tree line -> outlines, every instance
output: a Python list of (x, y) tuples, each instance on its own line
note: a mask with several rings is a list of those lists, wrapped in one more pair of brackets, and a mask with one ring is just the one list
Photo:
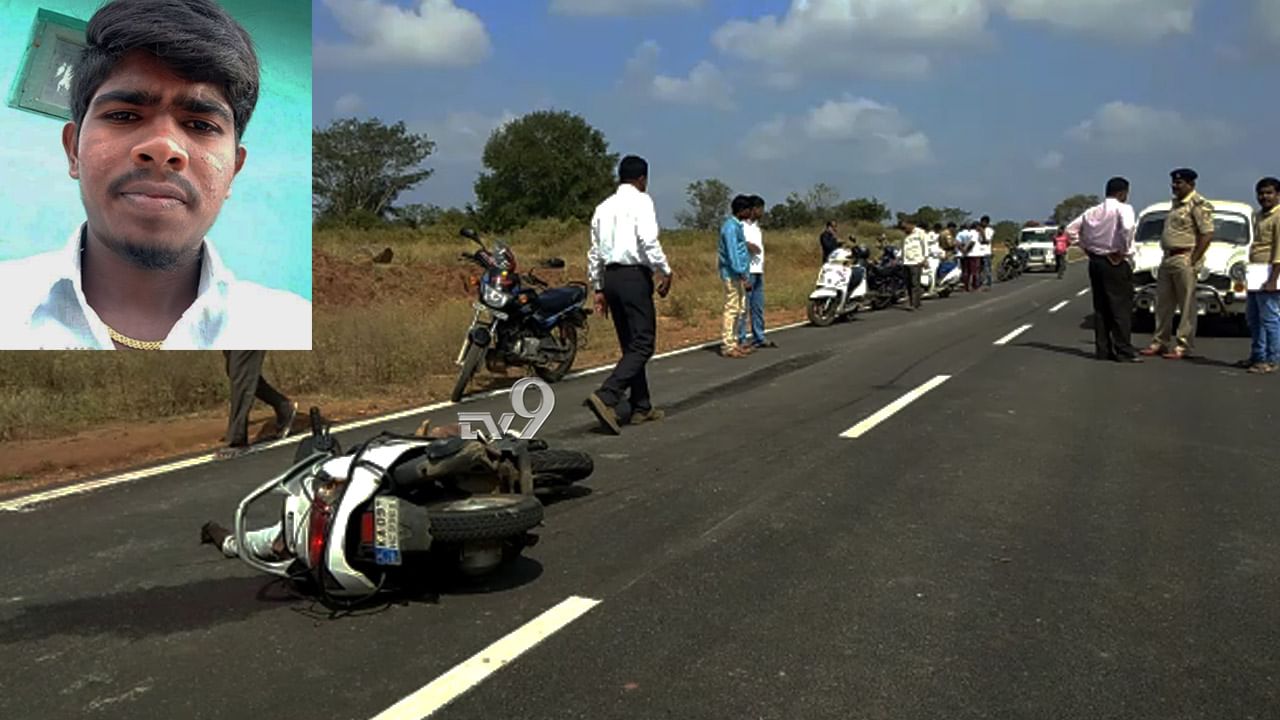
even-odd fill
[[(533, 111), (494, 130), (483, 147), (483, 170), (474, 183), (475, 203), (461, 208), (444, 208), (428, 203), (398, 204), (400, 197), (429, 179), (434, 171), (423, 166), (437, 146), (426, 134), (411, 132), (402, 121), (389, 125), (376, 118), (334, 120), (326, 129), (313, 128), (313, 209), (316, 226), (375, 227), (389, 225), (421, 227), (437, 224), (473, 224), (484, 230), (506, 232), (538, 219), (588, 222), (598, 201), (613, 191), (619, 154), (611, 152), (605, 136), (579, 116), (567, 111)], [(769, 208), (764, 222), (771, 228), (801, 228), (818, 226), (830, 220), (846, 223), (877, 223), (910, 220), (921, 226), (970, 222), (972, 213), (962, 208), (922, 206), (911, 212), (894, 212), (876, 197), (844, 199), (839, 190), (820, 182), (804, 193), (793, 192)], [(675, 213), (679, 226), (692, 229), (714, 229), (723, 220), (735, 191), (718, 177), (691, 182), (686, 189), (688, 206)], [(1048, 221), (1067, 222), (1097, 200), (1096, 196), (1076, 195), (1058, 204)], [(1018, 224), (1007, 221), (996, 226), (999, 235), (1016, 237)]]

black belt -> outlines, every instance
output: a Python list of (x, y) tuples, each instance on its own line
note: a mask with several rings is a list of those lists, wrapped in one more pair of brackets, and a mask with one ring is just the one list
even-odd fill
[(606, 270), (611, 271), (630, 269), (636, 269), (648, 272), (652, 272), (652, 270), (649, 266), (634, 264), (607, 263), (605, 267)]

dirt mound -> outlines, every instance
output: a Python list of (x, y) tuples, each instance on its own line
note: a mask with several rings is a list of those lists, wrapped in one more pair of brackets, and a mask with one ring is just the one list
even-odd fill
[(313, 293), (316, 304), (322, 306), (359, 307), (386, 303), (422, 305), (428, 307), (443, 300), (465, 298), (470, 295), (465, 286), (467, 275), (466, 268), (418, 263), (404, 263), (395, 258), (389, 264), (375, 264), (370, 256), (355, 250), (348, 259), (316, 248), (313, 252)]

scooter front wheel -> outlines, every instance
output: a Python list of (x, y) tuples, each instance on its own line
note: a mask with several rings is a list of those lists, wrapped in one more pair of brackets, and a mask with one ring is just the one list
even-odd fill
[(835, 297), (828, 297), (826, 298), (818, 298), (810, 300), (807, 307), (807, 313), (809, 321), (814, 325), (820, 327), (826, 327), (831, 325), (835, 322), (837, 315), (837, 302)]
[(459, 402), (463, 396), (467, 385), (475, 373), (484, 357), (486, 349), (469, 341), (460, 372), (453, 388), (451, 395), (451, 402)]

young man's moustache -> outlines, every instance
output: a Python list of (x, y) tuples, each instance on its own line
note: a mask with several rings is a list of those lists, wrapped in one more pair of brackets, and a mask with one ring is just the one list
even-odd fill
[(200, 200), (195, 188), (190, 181), (178, 174), (171, 174), (163, 179), (157, 180), (152, 177), (152, 173), (144, 168), (139, 168), (112, 181), (108, 186), (107, 191), (109, 195), (115, 196), (125, 192), (127, 187), (132, 183), (147, 182), (171, 185), (175, 186), (182, 194), (184, 202), (193, 210), (199, 208)]

